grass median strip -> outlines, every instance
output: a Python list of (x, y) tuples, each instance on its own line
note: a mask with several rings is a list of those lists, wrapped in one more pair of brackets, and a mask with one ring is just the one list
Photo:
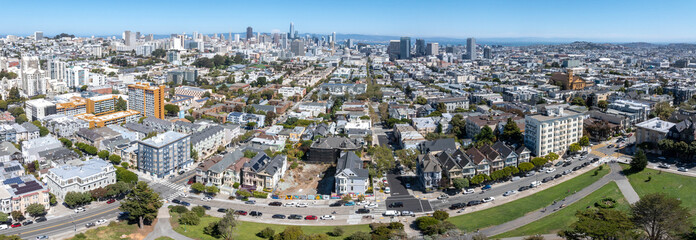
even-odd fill
[(582, 199), (537, 221), (528, 224), (511, 231), (492, 237), (492, 239), (543, 234), (555, 233), (566, 228), (576, 221), (578, 219), (574, 216), (578, 210), (586, 209), (589, 206), (594, 208), (594, 204), (604, 198), (608, 197), (616, 200), (616, 209), (622, 210), (626, 210), (630, 207), (626, 200), (625, 200), (616, 183), (612, 181), (606, 185)]
[[(220, 218), (209, 216), (200, 217), (200, 224), (193, 226), (177, 224), (178, 217), (176, 213), (172, 213), (171, 223), (175, 231), (190, 238), (202, 240), (211, 240), (218, 239), (204, 233), (203, 229), (211, 223), (221, 220)], [(256, 234), (267, 227), (274, 229), (276, 233), (280, 233), (287, 227), (293, 225), (284, 225), (263, 223), (243, 221), (239, 221), (239, 224), (236, 228), (236, 234), (235, 239), (264, 239), (257, 236)], [(361, 231), (366, 232), (370, 232), (369, 225), (365, 224), (360, 225), (349, 225), (339, 226), (344, 229), (344, 234), (342, 236), (336, 237), (329, 236), (329, 239), (344, 239), (355, 232)], [(336, 226), (307, 226), (299, 225), (305, 234), (315, 234), (331, 232)], [(281, 220), (284, 221), (294, 221), (292, 220)]]
[[(646, 168), (642, 171), (638, 173), (632, 173), (627, 176), (636, 193), (641, 197), (651, 193), (664, 193), (670, 196), (680, 199), (682, 202), (682, 206), (690, 210), (691, 215), (696, 215), (696, 193), (696, 177), (693, 177)], [(630, 166), (622, 164), (622, 168), (626, 169)], [(696, 217), (691, 220), (696, 224)]]
[(609, 167), (605, 165), (601, 171), (600, 169), (595, 177), (594, 172), (596, 170), (591, 170), (583, 174), (552, 187), (529, 196), (495, 207), (479, 211), (450, 218), (450, 222), (459, 228), (468, 232), (473, 231), (495, 225), (498, 225), (521, 217), (530, 212), (540, 209), (549, 205), (555, 200), (560, 200), (590, 185), (604, 176), (609, 172)]

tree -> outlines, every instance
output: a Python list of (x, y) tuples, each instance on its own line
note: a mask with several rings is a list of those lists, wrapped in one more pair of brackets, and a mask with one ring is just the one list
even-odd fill
[(585, 106), (585, 101), (580, 97), (576, 97), (572, 99), (571, 104), (572, 105)]
[(107, 190), (104, 188), (100, 187), (89, 191), (90, 195), (92, 199), (99, 200), (105, 198), (107, 195)]
[(579, 151), (581, 150), (581, 146), (577, 143), (572, 143), (569, 147), (569, 151), (574, 153)]
[(545, 157), (547, 161), (551, 162), (556, 160), (559, 159), (559, 155), (554, 152), (549, 152), (551, 153), (548, 153)]
[(96, 155), (98, 150), (96, 147), (92, 146), (88, 146), (86, 147), (85, 147), (84, 151), (89, 154), (92, 155)]
[(369, 233), (361, 231), (357, 231), (359, 232), (355, 232), (348, 237), (347, 240), (372, 240), (372, 236)]
[(30, 216), (35, 217), (41, 216), (45, 214), (46, 212), (45, 206), (37, 203), (33, 203), (28, 206), (27, 205), (26, 211)]
[(181, 215), (178, 220), (179, 220), (179, 223), (185, 225), (198, 225), (200, 222), (200, 218), (195, 212), (191, 211), (190, 211), (182, 214)]
[(419, 96), (415, 99), (417, 100), (414, 102), (416, 104), (423, 105), (427, 104), (427, 99), (423, 98), (425, 97)]
[(622, 211), (611, 209), (606, 209), (602, 208), (596, 209), (592, 209), (580, 210), (575, 214), (578, 219), (575, 223), (571, 224), (570, 229), (560, 232), (559, 236), (569, 239), (577, 240), (589, 238), (590, 239), (626, 239), (626, 236), (629, 235), (634, 226), (627, 215)]
[(480, 142), (490, 144), (494, 143), (496, 140), (495, 134), (494, 134), (492, 129), (487, 125), (485, 125), (480, 131), (479, 133), (474, 136), (474, 139), (478, 142)]
[(392, 151), (389, 147), (385, 146), (378, 146), (374, 148), (374, 154), (373, 152), (375, 163), (376, 161), (377, 169), (380, 173), (381, 172), (392, 169), (395, 167), (395, 160)]
[(654, 108), (653, 114), (663, 120), (667, 120), (672, 114), (675, 110), (675, 108), (671, 106), (668, 102), (660, 102), (655, 105)]
[(116, 165), (120, 164), (121, 160), (121, 157), (117, 155), (113, 154), (111, 155), (110, 155), (108, 159), (109, 159), (109, 160), (112, 164)]
[(401, 163), (410, 169), (415, 170), (416, 166), (417, 159), (419, 154), (420, 154), (417, 149), (412, 148), (410, 149), (404, 149), (396, 150), (395, 153), (396, 155), (399, 159)]
[(257, 232), (257, 236), (265, 239), (269, 239), (273, 237), (275, 234), (275, 230), (269, 227), (267, 227), (258, 233)]
[(195, 206), (191, 208), (191, 212), (193, 212), (199, 217), (203, 217), (205, 214), (206, 209), (202, 206)]
[(585, 147), (590, 145), (589, 138), (588, 136), (583, 136), (583, 138), (582, 136), (578, 142), (579, 145)]
[(158, 58), (164, 58), (166, 55), (166, 51), (164, 49), (160, 48), (156, 49), (151, 53), (152, 58), (153, 57)]
[(647, 158), (643, 150), (639, 148), (634, 155), (630, 163), (630, 170), (634, 172), (639, 172), (643, 170), (647, 165)]
[(19, 222), (25, 219), (25, 218), (24, 214), (20, 211), (12, 211), (11, 213), (12, 219), (18, 222)]
[(230, 210), (226, 211), (225, 216), (218, 222), (217, 226), (217, 230), (220, 235), (221, 239), (229, 240), (233, 239), (235, 230), (238, 224), (238, 222), (235, 215), (234, 216), (234, 211), (228, 211)]
[(118, 111), (124, 111), (128, 109), (127, 102), (122, 98), (120, 96), (115, 106), (115, 110)]
[(445, 211), (441, 210), (437, 210), (433, 212), (433, 217), (438, 220), (443, 221), (449, 218), (449, 214)]
[(530, 172), (528, 171), (534, 169), (534, 164), (527, 162), (522, 162), (524, 163), (519, 163), (521, 164), (517, 166), (520, 170), (522, 172)]
[(604, 111), (606, 111), (608, 108), (608, 102), (605, 100), (601, 100), (597, 102), (597, 106)]
[(19, 124), (21, 124), (25, 122), (28, 122), (28, 117), (27, 119), (26, 114), (23, 113), (21, 114), (17, 117), (15, 118), (15, 122)]
[(116, 175), (117, 181), (123, 182), (131, 184), (138, 182), (138, 176), (134, 173), (122, 167), (121, 167), (116, 166)]
[(663, 193), (653, 193), (644, 196), (631, 207), (631, 219), (636, 226), (646, 232), (649, 240), (673, 239), (677, 239), (682, 235), (690, 232), (691, 224), (689, 209), (681, 206), (681, 200), (668, 196)]
[(205, 187), (202, 183), (198, 182), (191, 184), (191, 189), (199, 193), (201, 192), (205, 192), (206, 188)]
[[(0, 213), (0, 222), (6, 222), (8, 220), (9, 216), (7, 213), (1, 212)], [(1, 236), (0, 239), (2, 239)]]
[(167, 113), (167, 115), (172, 116), (176, 116), (176, 115), (180, 110), (179, 106), (178, 105), (170, 104), (166, 104), (164, 107), (164, 108)]
[[(55, 195), (53, 193), (49, 193), (49, 203), (51, 206), (55, 206), (57, 204), (57, 200)], [(3, 221), (1, 220), (0, 220), (1, 223)]]
[(504, 127), (503, 133), (501, 137), (501, 140), (513, 143), (518, 143), (522, 142), (523, 138), (522, 132), (521, 131), (514, 120), (512, 118), (508, 118), (507, 121), (506, 125)]
[(469, 187), (469, 180), (466, 178), (456, 178), (452, 179), (453, 184), (456, 189), (461, 189)]
[[(279, 240), (290, 240), (301, 239), (302, 236), (303, 238), (304, 233), (302, 229), (298, 226), (289, 226), (285, 228), (283, 232), (282, 232), (277, 235)], [(274, 237), (273, 240), (276, 240), (276, 237)]]
[(121, 202), (120, 210), (122, 211), (129, 212), (129, 220), (138, 220), (139, 226), (141, 229), (144, 225), (145, 221), (151, 222), (157, 217), (158, 209), (162, 206), (162, 202), (160, 200), (159, 194), (150, 189), (147, 183), (140, 181), (130, 193), (126, 197), (126, 199)]
[(72, 208), (74, 207), (83, 205), (88, 203), (91, 202), (92, 198), (90, 193), (88, 192), (83, 193), (77, 192), (67, 192), (64, 198), (64, 203), (69, 206), (68, 207)]
[(212, 195), (219, 193), (219, 188), (213, 185), (206, 187), (205, 191), (207, 192), (205, 193), (214, 194)]
[(547, 163), (549, 161), (546, 158), (542, 157), (536, 157), (531, 160), (531, 163), (536, 167), (540, 167)]
[(470, 183), (476, 185), (478, 185), (490, 180), (490, 178), (488, 175), (484, 174), (478, 174), (471, 178)]
[(98, 157), (105, 160), (108, 159), (110, 153), (106, 150), (101, 150), (103, 151), (99, 151), (97, 155), (98, 155)]
[(68, 139), (64, 138), (60, 138), (57, 140), (61, 141), (66, 148), (72, 148), (72, 142)]
[(458, 138), (461, 139), (465, 138), (466, 134), (466, 122), (461, 115), (458, 114), (453, 116), (451, 121), (449, 122), (452, 126), (451, 132)]

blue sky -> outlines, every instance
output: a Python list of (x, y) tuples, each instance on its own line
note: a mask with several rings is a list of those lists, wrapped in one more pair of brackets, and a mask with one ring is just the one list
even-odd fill
[(278, 31), (287, 32), (291, 20), (300, 33), (316, 33), (327, 34), (331, 32), (376, 35), (400, 35), (416, 37), (489, 38), (516, 38), (525, 37), (582, 39), (612, 41), (696, 42), (696, 13), (696, 1), (690, 0), (657, 1), (629, 0), (540, 1), (526, 0), (497, 1), (493, 0), (479, 1), (462, 0), (442, 1), (429, 0), (413, 1), (374, 0), (370, 1), (357, 0), (341, 1), (334, 0), (312, 1), (295, 0), (277, 1), (232, 0), (224, 1), (203, 0), (133, 1), (129, 0), (111, 1), (0, 0), (3, 14), (0, 24), (0, 34), (17, 34), (26, 35), (41, 29), (48, 36), (63, 32), (79, 35), (119, 35), (124, 30), (139, 31), (143, 33), (165, 34), (197, 31), (203, 33), (226, 32), (243, 32), (247, 26), (252, 26), (254, 31), (269, 32)]

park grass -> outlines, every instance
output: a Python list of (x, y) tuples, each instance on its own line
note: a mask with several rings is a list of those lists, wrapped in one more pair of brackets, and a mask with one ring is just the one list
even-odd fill
[(616, 209), (621, 210), (629, 210), (629, 205), (623, 196), (617, 184), (612, 181), (589, 195), (570, 205), (547, 216), (538, 220), (508, 232), (494, 236), (492, 239), (534, 235), (555, 233), (566, 228), (576, 221), (577, 217), (575, 215), (577, 211), (585, 209), (589, 206), (593, 207), (596, 202), (606, 197), (609, 197), (617, 201)]
[(162, 236), (163, 237), (159, 237), (154, 240), (174, 240), (173, 238)]
[(448, 220), (453, 223), (458, 228), (468, 232), (504, 223), (521, 217), (530, 212), (540, 209), (549, 205), (555, 200), (560, 200), (590, 185), (604, 176), (609, 172), (609, 167), (605, 166), (603, 169), (598, 171), (598, 175), (594, 177), (594, 170), (592, 170), (547, 189), (526, 197), (501, 205), (491, 208), (453, 217)]
[[(209, 216), (207, 215), (201, 218), (200, 224), (195, 226), (187, 226), (178, 224), (177, 221), (178, 217), (176, 213), (172, 213), (171, 222), (173, 229), (177, 232), (191, 238), (201, 240), (212, 240), (216, 238), (205, 234), (203, 231), (204, 227), (208, 226), (209, 224), (220, 220), (220, 218)], [(293, 225), (283, 225), (242, 221), (239, 221), (239, 224), (236, 228), (236, 234), (235, 239), (264, 239), (255, 235), (267, 227), (274, 229), (276, 233), (282, 232), (287, 227)], [(335, 240), (344, 239), (355, 232), (361, 231), (366, 232), (370, 232), (369, 225), (365, 224), (360, 225), (349, 225), (339, 226), (344, 229), (344, 234), (342, 236), (336, 237), (329, 236), (329, 239)], [(326, 234), (334, 229), (337, 226), (307, 226), (299, 225), (305, 234), (318, 234), (322, 233)], [(301, 222), (305, 220), (297, 220)], [(289, 221), (296, 221), (294, 220), (286, 220)]]
[(84, 233), (80, 233), (69, 239), (76, 240), (84, 240), (82, 239), (91, 240), (99, 240), (122, 239), (121, 236), (125, 235), (129, 235), (138, 231), (138, 227), (137, 224), (128, 224), (125, 220), (120, 222), (112, 222), (108, 225), (88, 230)]
[[(652, 193), (664, 193), (669, 196), (677, 198), (682, 201), (682, 206), (687, 208), (692, 215), (696, 215), (696, 193), (696, 178), (688, 176), (677, 174), (647, 168), (642, 171), (637, 173), (631, 173), (627, 176), (636, 193), (641, 197)], [(622, 168), (626, 170), (631, 167), (628, 165), (622, 164)], [(692, 218), (692, 222), (696, 225), (696, 218)], [(651, 177), (650, 181), (647, 180)]]

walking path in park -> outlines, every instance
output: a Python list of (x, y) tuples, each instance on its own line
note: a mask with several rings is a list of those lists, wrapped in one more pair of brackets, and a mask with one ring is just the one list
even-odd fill
[(159, 209), (158, 216), (158, 220), (155, 226), (153, 231), (144, 239), (147, 240), (153, 240), (163, 236), (172, 238), (176, 240), (192, 240), (192, 239), (178, 233), (174, 231), (170, 223), (170, 217), (169, 210), (165, 204)]

